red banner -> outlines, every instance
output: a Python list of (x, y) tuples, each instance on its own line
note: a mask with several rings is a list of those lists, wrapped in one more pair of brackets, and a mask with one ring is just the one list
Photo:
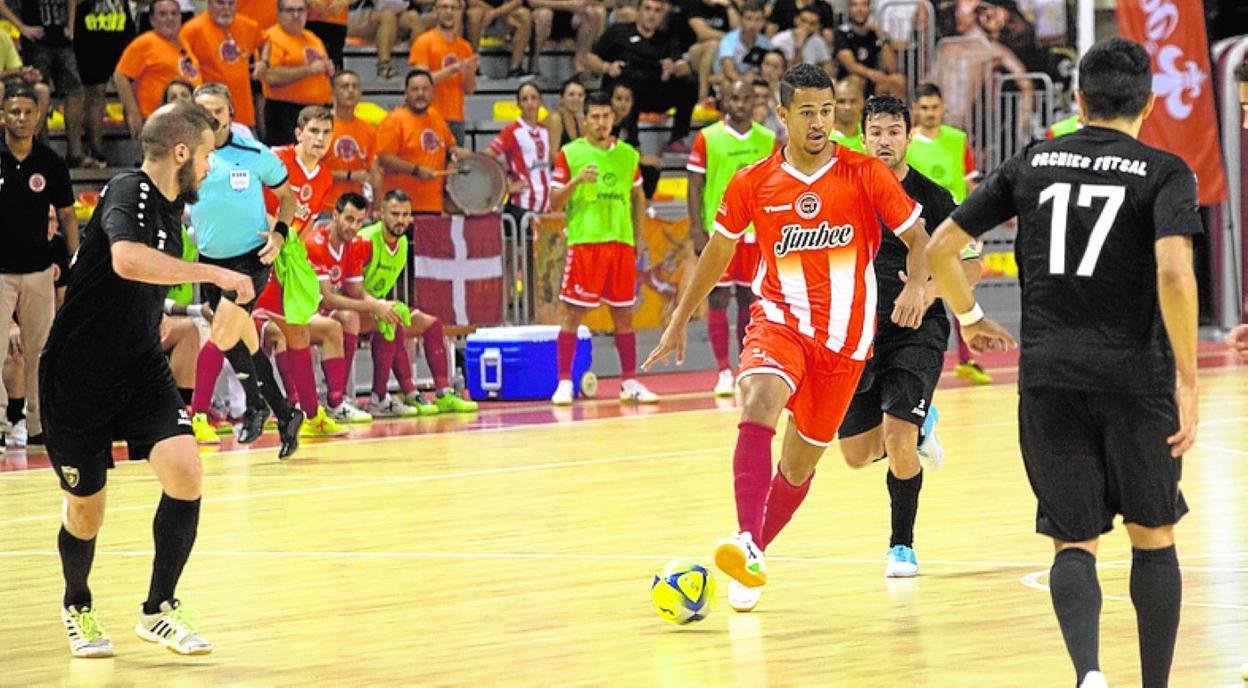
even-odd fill
[(1140, 137), (1143, 142), (1181, 156), (1197, 175), (1198, 198), (1201, 205), (1221, 204), (1228, 196), (1220, 148), (1203, 8), (1200, 0), (1117, 0), (1117, 18), (1122, 36), (1143, 44), (1151, 56), (1154, 75), (1152, 83), (1157, 102), (1151, 115), (1144, 123)]
[(503, 322), (503, 248), (500, 230), (500, 215), (495, 213), (481, 216), (418, 217), (414, 224), (411, 241), (414, 288), (417, 308), (440, 318), (444, 323), (460, 325), (493, 325)]

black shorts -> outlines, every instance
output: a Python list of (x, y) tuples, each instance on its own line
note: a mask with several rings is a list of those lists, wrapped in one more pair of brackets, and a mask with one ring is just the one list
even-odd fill
[(130, 459), (147, 459), (155, 444), (175, 436), (193, 435), (191, 423), (166, 358), (158, 348), (127, 363), (126, 379), (113, 384), (95, 385), (84, 381), (71, 365), (58, 365), (57, 360), (45, 356), (40, 365), (40, 392), (47, 453), (65, 491), (81, 497), (97, 494), (105, 485), (107, 472), (114, 464), (111, 448), (113, 439), (125, 440), (130, 447)]
[(343, 53), (348, 30), (347, 25), (320, 21), (306, 21), (306, 28), (320, 38), (327, 51), (328, 56), (335, 66), (336, 70), (343, 70)]
[(54, 47), (49, 47), (39, 43), (23, 40), (22, 45), (22, 55), (27, 63), (39, 70), (46, 84), (50, 79), (58, 95), (66, 95), (80, 89), (82, 85), (73, 46), (69, 45)]
[(1037, 499), (1036, 531), (1066, 543), (1090, 540), (1112, 529), (1114, 516), (1121, 513), (1125, 522), (1153, 528), (1176, 523), (1189, 509), (1180, 490), (1181, 460), (1172, 458), (1166, 438), (1178, 430), (1180, 417), (1172, 395), (1129, 395), (1051, 388), (1020, 390), (1019, 417), (1020, 446), (1029, 480)]
[(850, 437), (869, 431), (881, 425), (884, 413), (921, 427), (924, 422), (943, 367), (943, 351), (927, 346), (904, 345), (891, 349), (877, 351), (865, 366), (857, 389), (838, 431), (839, 437)]
[(555, 10), (552, 18), (550, 40), (558, 41), (568, 39), (574, 39), (577, 34), (578, 27), (573, 25), (574, 12), (570, 11)]
[[(252, 280), (255, 296), (251, 301), (240, 306), (248, 312), (252, 312), (255, 302), (263, 291), (268, 281), (272, 266), (262, 263), (259, 257), (261, 246), (249, 252), (235, 257), (220, 259), (211, 258), (201, 254), (198, 259), (200, 262), (225, 268), (248, 276)], [(215, 284), (205, 281), (201, 286), (201, 292), (205, 301), (215, 312), (223, 295), (222, 290)], [(232, 301), (236, 295), (232, 291), (227, 297)]]

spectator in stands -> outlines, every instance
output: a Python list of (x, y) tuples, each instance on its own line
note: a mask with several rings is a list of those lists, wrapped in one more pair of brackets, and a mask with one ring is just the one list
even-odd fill
[(771, 38), (771, 45), (782, 53), (789, 64), (803, 63), (818, 66), (830, 75), (834, 74), (834, 66), (828, 44), (819, 30), (819, 15), (812, 7), (808, 6), (798, 11), (793, 28), (779, 32)]
[(238, 0), (238, 14), (252, 20), (260, 30), (262, 34), (279, 23), (279, 10), (278, 3), (274, 0)]
[(427, 70), (415, 69), (408, 74), (405, 86), (405, 102), (387, 115), (378, 127), (376, 141), (377, 158), (384, 173), (384, 190), (402, 189), (411, 198), (412, 210), (417, 214), (440, 214), (443, 210), (443, 187), (447, 162), (461, 153), (447, 124), (437, 110), (430, 107), (433, 97), (434, 87), (432, 75)]
[(778, 145), (783, 145), (787, 140), (787, 126), (778, 114), (779, 98), (779, 80), (787, 68), (787, 60), (782, 52), (772, 49), (764, 54), (759, 73), (754, 82), (754, 92), (756, 97), (754, 120), (776, 133)]
[(51, 91), (47, 84), (42, 83), (42, 76), (37, 68), (23, 65), (17, 50), (8, 34), (0, 31), (0, 101), (3, 100), (5, 82), (12, 81), (23, 83), (31, 87), (35, 92), (39, 106), (40, 126), (41, 130), (50, 107)]
[(735, 5), (729, 0), (678, 0), (669, 11), (667, 25), (677, 36), (683, 52), (687, 52), (689, 61), (698, 79), (698, 102), (705, 101), (710, 94), (711, 78), (714, 73), (721, 39), (740, 24), (740, 15)]
[(356, 10), (350, 14), (347, 36), (361, 38), (375, 43), (378, 58), (376, 75), (381, 79), (394, 78), (399, 74), (391, 63), (392, 52), (396, 41), (406, 41), (411, 36), (419, 35), (433, 26), (433, 12), (423, 18), (418, 11), (410, 8), (406, 0), (374, 0), (372, 8), (365, 7)]
[(193, 99), (194, 87), (187, 81), (180, 79), (173, 79), (166, 87), (162, 97), (162, 104), (178, 103), (192, 103)]
[(508, 78), (524, 77), (526, 73), (522, 65), (524, 55), (531, 42), (533, 26), (532, 14), (528, 8), (524, 6), (524, 0), (469, 0), (467, 12), (466, 38), (471, 47), (475, 50), (479, 48), (481, 38), (494, 22), (501, 20), (507, 27), (507, 41), (511, 47)]
[(376, 153), (376, 128), (370, 123), (355, 116), (355, 107), (360, 102), (362, 90), (359, 76), (353, 71), (345, 70), (336, 73), (333, 79), (334, 113), (332, 136), (328, 151), (323, 162), (332, 172), (334, 183), (327, 196), (327, 205), (347, 192), (357, 193), (370, 200), (374, 212), (379, 209), (382, 190), (382, 176)]
[[(610, 90), (610, 95), (615, 124), (611, 131), (613, 137), (629, 144), (640, 151), (640, 133), (637, 118), (628, 116), (634, 111), (635, 99), (632, 89), (624, 82), (616, 82)], [(661, 174), (662, 161), (658, 156), (642, 154), (639, 163), (643, 181), (642, 189), (646, 198), (651, 199), (656, 190)]]
[(124, 106), (127, 125), (136, 141), (145, 119), (162, 104), (161, 99), (165, 88), (172, 79), (182, 78), (196, 85), (202, 82), (198, 59), (180, 42), (181, 12), (176, 0), (155, 0), (151, 10), (153, 29), (140, 35), (125, 49), (115, 71), (114, 80), (119, 97)]
[(718, 83), (731, 84), (758, 71), (766, 53), (771, 47), (770, 39), (761, 33), (765, 22), (765, 8), (760, 0), (748, 0), (741, 8), (739, 26), (724, 36), (719, 45), (717, 60)]
[(48, 80), (63, 100), (68, 164), (72, 167), (103, 168), (103, 163), (84, 154), (83, 143), (84, 94), (72, 44), (75, 7), (72, 0), (20, 0), (20, 18), (5, 2), (0, 2), (0, 16), (15, 25), (22, 36), (21, 49), (25, 62), (35, 69), (43, 80)]
[(816, 32), (822, 36), (825, 43), (831, 44), (833, 37), (833, 31), (836, 26), (836, 16), (831, 5), (825, 0), (776, 0), (771, 6), (771, 11), (768, 17), (765, 32), (768, 36), (774, 37), (780, 31), (790, 29), (796, 26), (798, 16), (802, 10), (811, 9), (818, 15), (818, 28)]
[(849, 0), (847, 22), (837, 27), (833, 44), (835, 56), (838, 63), (838, 79), (843, 79), (847, 76), (854, 75), (865, 81), (865, 91), (868, 96), (875, 93), (904, 96), (906, 84), (904, 76), (898, 73), (897, 57), (880, 26), (869, 22), (871, 9), (869, 0)]
[[(0, 208), (4, 208), (4, 248), (0, 253), (0, 323), (7, 330), (15, 315), (21, 326), (22, 350), (33, 354), (42, 351), (53, 319), (55, 303), (53, 258), (48, 234), (49, 226), (48, 207), (54, 205), (70, 254), (77, 251), (79, 240), (71, 182), (65, 162), (47, 146), (34, 138), (39, 122), (38, 105), (34, 91), (25, 84), (15, 83), (8, 86), (0, 107), (3, 111), (4, 132), (0, 152)], [(29, 443), (41, 445), (43, 441), (40, 417), (37, 366), (29, 364), (24, 372), (27, 396)], [(7, 393), (0, 382), (0, 418), (4, 418), (8, 402)], [(0, 357), (7, 356), (7, 346), (0, 349)]]
[(261, 51), (261, 66), (257, 68), (266, 100), (264, 109), (266, 142), (273, 146), (293, 144), (299, 115), (303, 108), (309, 105), (328, 105), (332, 100), (330, 78), (334, 72), (334, 66), (321, 39), (306, 28), (307, 0), (277, 0), (279, 7), (278, 25), (270, 28), (264, 35), (265, 42)]
[(306, 28), (320, 38), (335, 69), (340, 71), (343, 67), (343, 52), (348, 31), (349, 8), (353, 0), (310, 0), (308, 7), (308, 16)]
[(84, 128), (87, 139), (86, 157), (104, 163), (105, 159), (103, 138), (106, 103), (106, 89), (125, 50), (136, 35), (129, 5), (125, 0), (85, 0), (78, 5), (75, 16), (74, 49), (79, 76), (84, 88)]
[(529, 72), (534, 75), (539, 74), (538, 60), (547, 40), (561, 40), (575, 37), (574, 72), (580, 72), (590, 68), (588, 57), (592, 45), (601, 36), (607, 25), (607, 7), (599, 0), (529, 0), (533, 13), (535, 43), (531, 59)]
[(465, 119), (464, 108), (465, 94), (475, 92), (478, 60), (473, 48), (466, 40), (460, 37), (463, 8), (462, 0), (437, 0), (435, 7), (437, 22), (435, 27), (423, 33), (413, 42), (408, 61), (416, 70), (426, 70), (431, 74), (434, 84), (432, 107), (446, 121), (458, 145), (463, 145), (465, 138)]
[(865, 104), (862, 82), (856, 78), (850, 77), (841, 80), (835, 84), (835, 101), (833, 127), (829, 132), (830, 138), (840, 144), (856, 151), (866, 153), (863, 141), (862, 121)]
[[(549, 213), (551, 133), (537, 121), (542, 102), (540, 90), (533, 81), (525, 81), (517, 89), (516, 98), (522, 115), (518, 120), (507, 125), (489, 145), (488, 152), (504, 165), (508, 172), (508, 199), (503, 209), (514, 221), (514, 228), (526, 239), (522, 243), (526, 247), (528, 272), (523, 275), (524, 293), (532, 311), (534, 288), (533, 269), (534, 265), (533, 254), (532, 230), (526, 218), (530, 214)], [(505, 244), (505, 265), (515, 264), (512, 249), (516, 242), (510, 241)], [(505, 226), (505, 230), (512, 231), (512, 226)]]
[(582, 132), (584, 112), (585, 86), (575, 75), (562, 84), (559, 107), (554, 111), (549, 113), (544, 123), (548, 131), (551, 144), (549, 159), (552, 165), (559, 149), (568, 143), (580, 137)]
[(664, 151), (687, 155), (690, 149), (683, 140), (689, 133), (693, 109), (697, 98), (697, 86), (689, 63), (682, 57), (674, 35), (659, 29), (670, 6), (662, 0), (642, 0), (635, 24), (616, 24), (608, 28), (595, 44), (588, 60), (591, 69), (604, 75), (603, 88), (608, 89), (618, 81), (625, 83), (633, 90), (636, 102), (625, 128), (633, 128), (640, 113), (663, 113), (675, 106), (671, 137)]
[(208, 0), (206, 12), (195, 17), (181, 28), (180, 37), (187, 50), (199, 60), (205, 81), (225, 84), (230, 91), (232, 101), (235, 105), (234, 121), (251, 128), (257, 125), (251, 83), (252, 76), (248, 61), (259, 49), (263, 41), (261, 30), (253, 20), (237, 12), (237, 0)]

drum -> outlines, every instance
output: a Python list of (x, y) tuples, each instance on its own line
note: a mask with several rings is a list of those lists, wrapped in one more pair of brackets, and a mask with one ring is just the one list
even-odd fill
[(449, 197), (465, 215), (478, 215), (497, 211), (502, 205), (506, 193), (507, 181), (504, 167), (490, 156), (479, 153), (472, 153), (458, 159), (448, 171), (446, 189)]

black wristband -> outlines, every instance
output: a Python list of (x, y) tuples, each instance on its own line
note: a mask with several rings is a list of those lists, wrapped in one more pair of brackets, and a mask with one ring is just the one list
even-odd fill
[(351, 181), (352, 177), (352, 170), (348, 169), (346, 172), (346, 179), (348, 182)]
[(288, 238), (289, 228), (285, 222), (279, 220), (275, 222), (273, 230), (284, 238)]

